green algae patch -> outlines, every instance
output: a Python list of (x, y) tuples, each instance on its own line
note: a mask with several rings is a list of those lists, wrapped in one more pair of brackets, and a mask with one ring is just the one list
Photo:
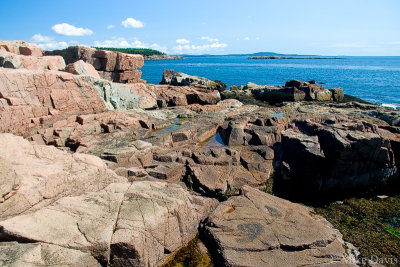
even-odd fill
[(390, 226), (385, 226), (385, 230), (389, 233), (395, 236), (400, 239), (400, 231)]
[(274, 180), (274, 178), (277, 173), (275, 169), (273, 168), (272, 167), (270, 174), (270, 175), (266, 181), (265, 184), (265, 188), (264, 192), (271, 194), (273, 194)]
[(198, 233), (189, 243), (171, 255), (167, 261), (161, 266), (164, 267), (194, 267), (198, 266), (207, 267), (213, 267), (214, 265), (205, 246), (200, 240)]
[(366, 263), (365, 259), (371, 259), (375, 261), (382, 262), (388, 266), (396, 266), (400, 261), (400, 227), (400, 220), (399, 216), (400, 212), (400, 196), (395, 196), (382, 199), (378, 198), (367, 199), (363, 198), (358, 199), (354, 198), (348, 199), (341, 202), (332, 203), (322, 207), (315, 208), (315, 212), (324, 217), (333, 224), (334, 227), (340, 231), (343, 235), (344, 240), (351, 243), (359, 249), (361, 262)]
[(387, 232), (395, 236), (400, 239), (400, 216), (390, 216), (392, 217), (388, 217), (385, 222), (385, 226), (384, 227)]

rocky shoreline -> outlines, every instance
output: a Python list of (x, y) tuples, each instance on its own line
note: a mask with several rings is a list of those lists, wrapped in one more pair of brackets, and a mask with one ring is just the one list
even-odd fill
[[(57, 55), (47, 56), (35, 45), (20, 41), (0, 41), (0, 168), (1, 190), (0, 213), (0, 261), (3, 265), (130, 266), (166, 266), (184, 245), (197, 248), (199, 256), (209, 253), (215, 266), (300, 266), (309, 265), (354, 266), (361, 263), (354, 248), (339, 230), (345, 230), (323, 212), (316, 214), (312, 208), (301, 203), (329, 203), (360, 195), (399, 181), (400, 156), (400, 111), (369, 104), (346, 100), (341, 88), (326, 89), (312, 81), (290, 81), (280, 87), (250, 84), (227, 89), (221, 82), (168, 70), (164, 71), (161, 84), (148, 84), (141, 79), (142, 56), (109, 51), (94, 51), (82, 46), (70, 47)], [(198, 235), (206, 246), (190, 241)], [(263, 105), (242, 104), (243, 98)], [(207, 258), (201, 258), (203, 264), (211, 264)]]
[(185, 59), (181, 56), (162, 55), (152, 55), (150, 56), (144, 56), (144, 60), (146, 61), (161, 60), (181, 60)]

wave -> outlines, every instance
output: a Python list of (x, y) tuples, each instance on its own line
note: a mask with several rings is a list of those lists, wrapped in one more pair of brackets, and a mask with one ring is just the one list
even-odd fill
[(382, 102), (381, 106), (384, 107), (396, 109), (400, 109), (400, 104), (383, 103)]

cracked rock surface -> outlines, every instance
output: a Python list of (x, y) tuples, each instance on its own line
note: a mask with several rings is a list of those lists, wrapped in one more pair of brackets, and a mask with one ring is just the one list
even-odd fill
[[(4, 257), (4, 261), (8, 263), (18, 262), (39, 261), (43, 258), (39, 253), (29, 258), (32, 250), (39, 250), (43, 253), (54, 250), (61, 258), (54, 257), (54, 265), (80, 266), (73, 259), (85, 258), (85, 264), (97, 263), (116, 266), (158, 266), (172, 253), (188, 242), (197, 232), (198, 223), (218, 204), (217, 200), (193, 195), (179, 184), (154, 181), (136, 181), (130, 184), (127, 179), (117, 175), (107, 167), (101, 159), (95, 156), (77, 153), (71, 154), (53, 147), (34, 144), (10, 134), (0, 134), (0, 173), (7, 182), (2, 184), (3, 201), (0, 205), (1, 212), (0, 231), (0, 254), (8, 251), (19, 251)], [(71, 262), (64, 261), (63, 255), (70, 255)], [(46, 265), (48, 261), (44, 260), (39, 265)]]
[(310, 208), (281, 199), (245, 185), (242, 189), (242, 195), (233, 197), (219, 205), (205, 221), (200, 225), (200, 232), (205, 238), (218, 262), (216, 264), (220, 266), (295, 266), (331, 264), (346, 264), (347, 259), (341, 234), (328, 223), (324, 218), (312, 214)]
[(34, 144), (22, 138), (9, 134), (0, 134), (0, 156), (2, 168), (6, 174), (12, 178), (7, 180), (8, 185), (2, 187), (2, 193), (4, 200), (0, 205), (0, 220), (8, 217), (26, 213), (30, 211), (50, 204), (61, 197), (77, 195), (90, 191), (97, 191), (102, 189), (112, 182), (122, 182), (127, 180), (117, 175), (107, 168), (106, 164), (97, 157), (90, 155), (77, 153), (71, 154), (53, 147)]
[(28, 243), (9, 242), (5, 243), (0, 243), (0, 265), (5, 266), (17, 267), (20, 266), (72, 266), (77, 267), (79, 266), (96, 267), (100, 265), (93, 257), (86, 253), (71, 249), (64, 248), (56, 245), (41, 243)]

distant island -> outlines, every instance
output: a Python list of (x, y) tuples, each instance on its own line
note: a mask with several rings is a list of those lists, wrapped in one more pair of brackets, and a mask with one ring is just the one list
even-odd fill
[(291, 57), (283, 56), (250, 56), (252, 57), (248, 57), (248, 59), (342, 59), (344, 58), (336, 57), (301, 57), (289, 56)]
[(121, 48), (101, 47), (92, 47), (99, 50), (103, 50), (114, 51), (120, 52), (128, 54), (138, 54), (143, 55), (145, 61), (146, 60), (179, 60), (184, 58), (181, 56), (172, 56), (157, 50), (144, 48)]

